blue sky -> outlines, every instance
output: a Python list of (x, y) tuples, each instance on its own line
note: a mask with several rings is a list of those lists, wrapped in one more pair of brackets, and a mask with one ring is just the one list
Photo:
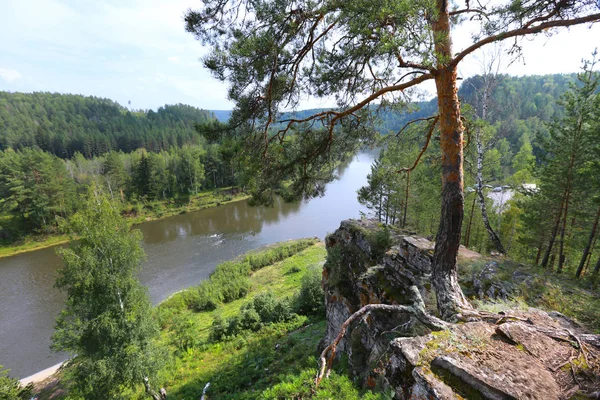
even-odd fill
[[(44, 91), (90, 95), (110, 98), (124, 105), (131, 101), (131, 107), (138, 109), (156, 108), (164, 104), (183, 103), (207, 109), (229, 109), (233, 106), (226, 98), (226, 87), (211, 77), (198, 60), (205, 52), (200, 43), (184, 30), (183, 17), (186, 10), (200, 5), (200, 0), (124, 0), (120, 1), (10, 0), (0, 0), (0, 90), (29, 92)], [(574, 27), (551, 38), (542, 36), (524, 43), (525, 65), (521, 59), (501, 71), (517, 75), (574, 72), (578, 70), (582, 58), (588, 58), (594, 48), (600, 46), (600, 27)], [(460, 73), (465, 77), (478, 72), (479, 63), (472, 59), (462, 63)], [(328, 103), (307, 99), (302, 103), (303, 108), (324, 106)], [(456, 50), (469, 39), (466, 31), (456, 36)]]

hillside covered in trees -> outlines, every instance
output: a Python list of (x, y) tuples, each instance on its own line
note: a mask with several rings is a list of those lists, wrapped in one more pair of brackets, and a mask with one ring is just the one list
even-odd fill
[[(56, 216), (67, 217), (77, 209), (78, 197), (92, 182), (104, 188), (113, 197), (129, 203), (185, 199), (202, 191), (235, 185), (245, 186), (251, 178), (245, 170), (243, 158), (239, 157), (241, 144), (233, 141), (209, 144), (195, 128), (215, 119), (211, 112), (183, 105), (165, 106), (156, 111), (132, 111), (110, 100), (84, 96), (41, 93), (26, 94), (1, 92), (0, 97), (0, 209), (2, 214), (0, 239), (9, 243), (31, 232), (52, 232), (56, 226)], [(499, 75), (493, 89), (488, 121), (494, 131), (486, 159), (486, 183), (503, 183), (516, 172), (515, 167), (520, 161), (535, 157), (535, 164), (541, 164), (544, 151), (539, 142), (549, 135), (546, 123), (565, 114), (562, 107), (556, 101), (575, 79), (574, 75), (514, 77)], [(424, 168), (414, 171), (409, 189), (415, 205), (401, 218), (427, 234), (433, 233), (439, 218), (437, 189), (439, 166), (435, 161), (440, 151), (433, 146), (425, 158)], [(428, 117), (437, 111), (436, 99), (407, 105), (406, 111), (377, 111), (377, 131), (391, 139), (409, 120)], [(395, 165), (408, 164), (416, 155), (423, 142), (422, 129), (403, 131), (396, 151), (381, 153), (394, 159)], [(464, 80), (459, 93), (465, 107), (477, 108), (477, 91), (481, 85), (481, 76)], [(392, 222), (405, 206), (400, 202), (393, 206), (386, 206)], [(293, 113), (294, 118), (303, 118), (316, 110), (306, 110)], [(404, 174), (393, 174), (393, 181), (404, 182)], [(406, 188), (397, 190), (407, 196)]]
[(164, 106), (155, 111), (132, 111), (109, 99), (68, 94), (48, 93), (20, 93), (0, 92), (0, 150), (11, 148), (16, 150), (36, 146), (45, 151), (62, 158), (71, 158), (77, 151), (87, 158), (103, 154), (112, 150), (130, 152), (140, 148), (145, 148), (150, 151), (167, 150), (174, 146), (180, 147), (186, 144), (198, 144), (199, 136), (193, 127), (215, 117), (210, 112), (181, 104)]

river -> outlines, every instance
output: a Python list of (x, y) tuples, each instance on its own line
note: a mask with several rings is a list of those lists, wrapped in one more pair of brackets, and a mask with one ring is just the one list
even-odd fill
[[(356, 190), (365, 184), (375, 153), (360, 153), (338, 170), (339, 179), (329, 184), (323, 197), (296, 203), (287, 203), (277, 200), (273, 207), (250, 207), (246, 200), (208, 209), (141, 224), (137, 228), (143, 232), (143, 246), (147, 256), (139, 276), (142, 283), (148, 287), (151, 299), (155, 304), (175, 292), (198, 283), (209, 276), (217, 264), (259, 247), (284, 240), (315, 236), (323, 238), (338, 227), (341, 220), (359, 217), (359, 211), (366, 211), (356, 200)], [(55, 319), (63, 306), (64, 296), (52, 287), (61, 263), (55, 252), (55, 248), (49, 248), (0, 259), (0, 364), (11, 369), (11, 376), (22, 378), (66, 360), (67, 354), (51, 352), (49, 348)]]

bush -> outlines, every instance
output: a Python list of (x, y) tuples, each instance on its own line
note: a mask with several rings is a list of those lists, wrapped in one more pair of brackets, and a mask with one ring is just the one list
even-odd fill
[(229, 325), (229, 321), (225, 320), (221, 316), (217, 315), (214, 319), (209, 332), (209, 336), (208, 340), (211, 342), (217, 342), (222, 340), (229, 336), (228, 329)]
[(242, 309), (240, 314), (239, 323), (240, 330), (244, 330), (257, 331), (263, 326), (260, 316), (256, 310), (252, 307), (249, 307)]
[(4, 369), (2, 365), (0, 365), (0, 400), (15, 400), (20, 399), (27, 400), (31, 398), (32, 386), (31, 384), (25, 387), (22, 387), (18, 379), (12, 378), (8, 376), (8, 370)]
[(252, 303), (248, 304), (246, 307), (250, 308), (250, 307), (254, 308), (260, 317), (260, 319), (263, 324), (267, 324), (275, 322), (287, 322), (292, 316), (292, 310), (288, 300), (286, 299), (277, 299), (271, 291), (266, 293), (261, 293), (254, 298)]
[(185, 314), (180, 314), (174, 318), (172, 326), (171, 342), (178, 350), (182, 352), (194, 347), (197, 346), (198, 342), (195, 322)]
[(237, 335), (244, 331), (257, 331), (267, 325), (274, 323), (278, 323), (291, 321), (296, 315), (292, 311), (291, 303), (286, 299), (278, 299), (270, 292), (266, 292), (258, 295), (250, 302), (242, 306), (238, 316), (226, 319), (216, 316), (210, 329), (209, 334), (209, 341), (213, 342), (217, 342)]
[(301, 288), (296, 300), (296, 308), (298, 313), (304, 315), (324, 316), (325, 312), (324, 293), (321, 285), (322, 275), (320, 269), (314, 268), (310, 268), (302, 279)]
[(386, 251), (390, 248), (392, 244), (392, 240), (390, 231), (388, 227), (386, 226), (373, 232), (369, 232), (366, 237), (367, 240), (371, 246), (372, 257), (377, 260), (381, 259), (384, 255)]
[(188, 308), (197, 312), (204, 311), (210, 311), (216, 309), (218, 305), (223, 301), (223, 296), (220, 290), (208, 281), (205, 281), (197, 287), (183, 292), (184, 301)]

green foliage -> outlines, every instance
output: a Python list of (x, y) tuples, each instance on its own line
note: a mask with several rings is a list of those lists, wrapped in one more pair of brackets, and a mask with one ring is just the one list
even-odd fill
[(0, 364), (0, 400), (29, 400), (31, 397), (31, 393), (32, 389), (31, 386), (24, 387), (23, 388), (18, 379), (9, 377), (8, 374), (9, 370), (5, 370)]
[(249, 302), (242, 306), (238, 315), (231, 318), (224, 319), (219, 316), (215, 318), (211, 327), (209, 335), (209, 340), (213, 342), (217, 342), (240, 334), (245, 331), (257, 331), (268, 324), (288, 322), (294, 318), (290, 301), (286, 298), (278, 298), (271, 292), (266, 292), (258, 295)]
[(392, 244), (392, 240), (390, 230), (387, 226), (383, 226), (373, 231), (369, 232), (366, 238), (369, 243), (371, 247), (371, 253), (374, 259), (378, 260), (382, 259), (386, 251), (390, 248)]
[(195, 347), (199, 343), (194, 320), (186, 313), (181, 313), (174, 318), (171, 327), (171, 343), (179, 352), (183, 352)]
[(70, 247), (58, 251), (64, 262), (55, 286), (67, 294), (66, 306), (56, 323), (56, 329), (52, 338), (54, 349), (76, 354), (65, 372), (68, 377), (70, 394), (88, 399), (102, 399), (119, 398), (124, 387), (133, 387), (142, 383), (144, 377), (153, 378), (160, 362), (161, 354), (152, 342), (158, 336), (158, 327), (152, 318), (151, 307), (146, 290), (139, 282), (136, 276), (144, 255), (141, 245), (141, 232), (131, 231), (127, 222), (120, 217), (117, 207), (106, 198), (91, 191), (81, 211), (74, 215), (65, 225), (66, 230), (80, 239)]
[[(597, 133), (600, 126), (600, 95), (598, 91), (600, 87), (600, 74), (596, 69), (596, 60), (584, 63), (583, 72), (578, 75), (579, 85), (572, 84), (571, 89), (561, 97), (560, 104), (565, 108), (562, 116), (547, 124), (547, 134), (537, 136), (544, 153), (538, 175), (540, 192), (532, 193), (522, 199), (518, 205), (521, 210), (522, 227), (518, 237), (519, 243), (530, 248), (529, 254), (530, 260), (535, 259), (544, 266), (553, 269), (556, 265), (558, 270), (572, 268), (579, 264), (584, 268), (587, 255), (583, 250), (589, 242), (585, 239), (594, 237), (592, 225), (598, 209), (598, 182), (597, 177), (600, 170), (597, 162), (600, 146), (600, 138)], [(524, 165), (525, 171), (531, 162), (526, 141), (523, 145), (523, 153), (514, 162)], [(582, 257), (584, 262), (580, 264)]]
[(325, 298), (321, 283), (322, 279), (322, 268), (310, 268), (302, 278), (300, 291), (296, 299), (296, 309), (299, 314), (320, 317), (325, 317)]
[(142, 147), (155, 152), (186, 144), (199, 144), (202, 140), (195, 130), (195, 124), (205, 122), (213, 119), (211, 112), (180, 104), (163, 106), (156, 111), (130, 111), (112, 100), (76, 95), (52, 93), (20, 93), (0, 92), (0, 126), (3, 126), (3, 134), (0, 140), (0, 150), (11, 148), (18, 150), (28, 147), (38, 147), (44, 151), (62, 158), (71, 158), (78, 152), (87, 158), (100, 155), (113, 150), (131, 152)]

